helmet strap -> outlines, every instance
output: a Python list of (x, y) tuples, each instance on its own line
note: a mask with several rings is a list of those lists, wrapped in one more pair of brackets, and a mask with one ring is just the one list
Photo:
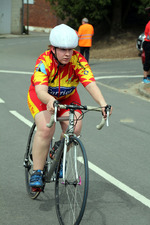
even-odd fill
[(55, 58), (59, 65), (64, 65), (58, 60), (57, 56), (57, 52), (56, 51), (57, 47), (55, 47), (55, 52), (54, 54), (52, 50), (52, 53), (54, 58)]
[(51, 82), (52, 83), (54, 83), (54, 81), (56, 78), (58, 74), (59, 66), (64, 64), (60, 63), (60, 62), (57, 57), (56, 50), (57, 48), (55, 46), (55, 55), (52, 50), (53, 57), (56, 59), (57, 63), (58, 62), (56, 74), (54, 76)]
[(57, 77), (60, 64), (59, 62), (58, 64), (56, 74), (54, 76), (51, 82), (52, 83), (54, 83), (54, 81), (56, 78)]

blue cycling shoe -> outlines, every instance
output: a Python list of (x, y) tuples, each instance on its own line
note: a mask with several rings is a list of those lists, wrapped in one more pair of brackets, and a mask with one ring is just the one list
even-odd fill
[(63, 163), (61, 162), (59, 173), (59, 178), (63, 178)]
[(29, 186), (30, 184), (30, 187), (42, 188), (43, 186), (43, 171), (39, 170), (37, 170), (34, 172), (33, 173), (31, 176)]
[(143, 79), (142, 83), (149, 84), (150, 83), (150, 79), (148, 78), (143, 78)]
[[(59, 178), (63, 178), (63, 162), (61, 162), (60, 167), (59, 174)], [(67, 161), (66, 159), (65, 166), (65, 173), (66, 171), (67, 165)]]
[(147, 79), (150, 80), (150, 75), (147, 75)]
[[(63, 178), (63, 162), (61, 161), (60, 167), (58, 172), (59, 174), (59, 178)], [(57, 168), (56, 166), (55, 173), (57, 173)]]

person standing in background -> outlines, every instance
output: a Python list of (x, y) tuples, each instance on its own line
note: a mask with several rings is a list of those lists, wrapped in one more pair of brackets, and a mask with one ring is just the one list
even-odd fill
[(94, 29), (92, 25), (88, 23), (90, 22), (88, 20), (87, 18), (83, 18), (82, 21), (82, 26), (81, 24), (78, 30), (79, 44), (80, 49), (80, 53), (84, 56), (84, 52), (85, 54), (85, 60), (86, 58), (87, 62), (89, 62), (89, 58), (90, 48), (92, 45), (92, 37), (94, 34)]
[(145, 61), (143, 67), (144, 73), (144, 77), (142, 82), (148, 84), (146, 83), (150, 83), (150, 80), (148, 74), (149, 76), (150, 64), (150, 7), (148, 7), (144, 10), (147, 12), (149, 21), (148, 22), (146, 25), (145, 29), (144, 34), (145, 35), (143, 45), (143, 49), (145, 53)]

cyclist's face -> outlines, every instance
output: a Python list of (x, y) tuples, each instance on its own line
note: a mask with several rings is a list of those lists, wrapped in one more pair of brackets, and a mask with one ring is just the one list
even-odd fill
[(56, 52), (55, 53), (57, 57), (57, 59), (58, 59), (60, 63), (65, 64), (69, 63), (69, 62), (71, 58), (73, 53), (73, 49), (66, 49), (56, 48), (55, 50)]

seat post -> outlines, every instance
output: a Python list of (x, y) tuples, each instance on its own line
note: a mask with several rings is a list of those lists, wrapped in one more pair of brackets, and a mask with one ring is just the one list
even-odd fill
[(68, 128), (69, 135), (73, 135), (74, 131), (74, 109), (70, 109), (69, 114), (69, 130)]

